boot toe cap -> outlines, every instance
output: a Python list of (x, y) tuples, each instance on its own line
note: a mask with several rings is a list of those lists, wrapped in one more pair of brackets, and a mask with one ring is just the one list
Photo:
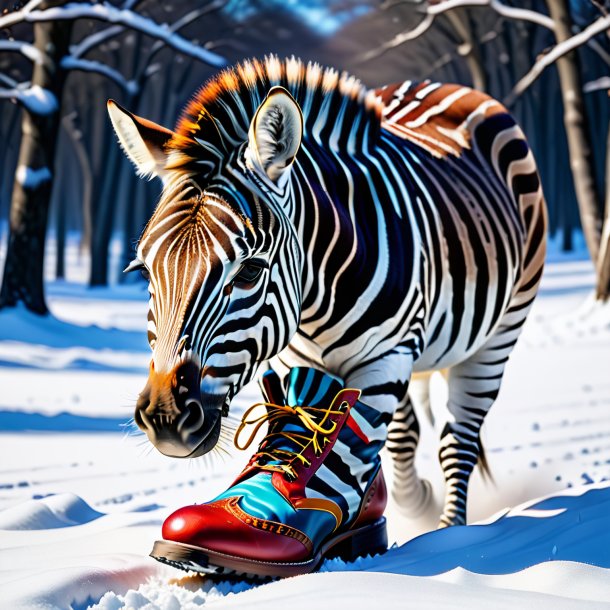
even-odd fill
[(312, 544), (308, 537), (298, 530), (285, 525), (250, 517), (246, 514), (234, 514), (242, 511), (231, 510), (230, 505), (235, 506), (239, 498), (233, 498), (226, 501), (220, 501), (207, 504), (187, 506), (178, 510), (168, 517), (163, 525), (162, 535), (165, 540), (192, 545), (210, 551), (258, 561), (289, 562), (299, 562), (308, 560), (312, 552)]

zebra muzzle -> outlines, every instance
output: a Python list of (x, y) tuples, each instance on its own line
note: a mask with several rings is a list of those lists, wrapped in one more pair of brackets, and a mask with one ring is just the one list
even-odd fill
[(220, 408), (215, 397), (207, 396), (204, 402), (200, 387), (200, 368), (196, 363), (188, 361), (180, 363), (172, 372), (159, 373), (152, 369), (147, 383), (138, 399), (134, 419), (136, 423), (147, 435), (151, 443), (163, 454), (174, 457), (194, 457), (202, 455), (214, 447), (220, 432)]
[(185, 402), (186, 410), (180, 417), (177, 423), (177, 430), (180, 435), (189, 435), (199, 430), (203, 425), (205, 418), (203, 407), (199, 401), (194, 399), (190, 399)]

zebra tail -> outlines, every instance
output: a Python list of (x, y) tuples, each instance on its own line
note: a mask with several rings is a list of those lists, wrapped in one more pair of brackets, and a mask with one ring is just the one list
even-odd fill
[(483, 481), (495, 484), (495, 481), (492, 472), (491, 472), (482, 441), (479, 436), (479, 447), (478, 466), (482, 476)]

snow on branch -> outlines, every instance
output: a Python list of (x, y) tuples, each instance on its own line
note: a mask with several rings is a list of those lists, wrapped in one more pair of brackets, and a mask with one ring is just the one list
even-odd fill
[(118, 35), (124, 31), (124, 27), (120, 25), (115, 25), (96, 32), (84, 38), (78, 43), (70, 46), (70, 52), (72, 56), (76, 58), (81, 57), (87, 53), (91, 49), (96, 47), (111, 38)]
[[(85, 37), (78, 43), (70, 47), (71, 55), (75, 57), (82, 57), (89, 51), (104, 42), (122, 33), (126, 29), (121, 25), (116, 25), (94, 33)], [(228, 0), (214, 0), (204, 8), (194, 9), (169, 26), (166, 26), (171, 33), (177, 32), (182, 28), (203, 16), (214, 11), (221, 9), (226, 5)], [(156, 40), (155, 47), (163, 47), (165, 41), (161, 40)], [(131, 5), (135, 4), (135, 1), (126, 3)]]
[(431, 27), (438, 16), (449, 11), (461, 8), (488, 7), (503, 17), (511, 19), (531, 22), (554, 31), (555, 27), (552, 19), (545, 15), (526, 9), (516, 8), (504, 5), (498, 0), (446, 0), (433, 4), (428, 4), (425, 8), (425, 15), (421, 22), (413, 29), (398, 34), (393, 38), (379, 47), (371, 50), (361, 56), (360, 61), (364, 62), (380, 56), (389, 50), (421, 36)]
[(58, 110), (58, 104), (57, 99), (53, 93), (37, 85), (25, 88), (19, 86), (12, 89), (0, 89), (0, 99), (13, 99), (26, 108), (29, 112), (39, 115), (49, 115)]
[[(0, 83), (1, 83), (7, 87), (12, 88), (17, 88), (19, 85), (18, 81), (1, 72), (0, 73)], [(29, 82), (28, 84), (25, 86), (29, 86)]]
[(135, 83), (129, 81), (118, 71), (100, 62), (78, 58), (70, 56), (65, 56), (61, 61), (61, 67), (67, 70), (78, 70), (91, 73), (95, 73), (103, 75), (116, 84), (126, 93), (135, 93), (136, 87)]
[(0, 40), (0, 51), (11, 51), (19, 53), (32, 61), (40, 64), (44, 63), (46, 56), (42, 53), (32, 44), (20, 41), (10, 40)]
[(507, 6), (496, 0), (490, 0), (489, 6), (497, 13), (502, 16), (510, 19), (530, 22), (541, 26), (553, 31), (555, 30), (555, 25), (552, 18), (548, 16), (531, 10)]
[(610, 90), (610, 76), (604, 76), (595, 80), (585, 83), (582, 90), (586, 93), (602, 90)]
[(35, 9), (45, 0), (30, 0), (28, 3), (23, 6), (21, 10), (26, 11), (30, 11)]
[(29, 8), (32, 3), (38, 4), (40, 0), (34, 0), (21, 9), (0, 16), (0, 29), (7, 28), (23, 22), (33, 23), (37, 22), (75, 20), (85, 18), (121, 25), (131, 29), (139, 31), (156, 39), (163, 41), (169, 46), (182, 53), (215, 67), (222, 67), (226, 65), (226, 60), (221, 56), (192, 43), (173, 31), (165, 24), (159, 24), (152, 20), (129, 10), (117, 8), (107, 3), (89, 4), (70, 2), (64, 5), (40, 10)]
[(597, 20), (577, 34), (558, 44), (535, 63), (525, 76), (520, 79), (504, 102), (507, 106), (511, 106), (516, 100), (527, 88), (533, 84), (546, 68), (571, 51), (587, 43), (590, 39), (599, 34), (610, 30), (610, 15), (606, 15), (598, 18)]
[(35, 169), (21, 165), (16, 169), (15, 176), (15, 180), (25, 188), (34, 190), (40, 187), (44, 183), (52, 180), (52, 174), (49, 168), (45, 166), (40, 167)]
[[(215, 2), (204, 9), (195, 9), (184, 15), (169, 27), (169, 30), (173, 33), (177, 32), (184, 27), (190, 24), (213, 10), (217, 10), (226, 4), (226, 0), (220, 0), (220, 2)], [(163, 46), (163, 41), (157, 39), (152, 48), (151, 57), (154, 57)]]
[[(85, 37), (78, 43), (70, 46), (71, 55), (75, 57), (81, 57), (87, 53), (91, 49), (123, 32), (125, 28), (121, 25), (115, 25), (107, 28), (103, 30), (97, 31)], [(120, 7), (124, 10), (133, 10), (135, 7), (141, 0), (128, 0)]]

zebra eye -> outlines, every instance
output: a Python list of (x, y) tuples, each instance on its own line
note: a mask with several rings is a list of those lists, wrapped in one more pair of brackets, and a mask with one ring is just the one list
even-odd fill
[(257, 280), (263, 271), (267, 266), (266, 261), (252, 260), (243, 264), (240, 270), (235, 277), (234, 282), (239, 285), (247, 285), (251, 284)]

